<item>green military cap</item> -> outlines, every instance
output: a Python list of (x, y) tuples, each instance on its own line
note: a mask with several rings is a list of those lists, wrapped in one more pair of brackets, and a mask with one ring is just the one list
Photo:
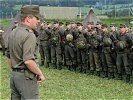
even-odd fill
[(70, 24), (70, 22), (66, 22), (66, 26)]
[(59, 22), (59, 25), (63, 25), (64, 23), (63, 22)]
[(98, 21), (97, 21), (96, 25), (103, 24), (102, 22)]
[(83, 26), (81, 22), (77, 22), (77, 26)]
[(125, 24), (120, 24), (120, 28), (125, 28)]
[(102, 24), (102, 29), (105, 28), (107, 28), (107, 24)]
[(75, 24), (77, 23), (73, 21), (72, 23), (71, 21), (71, 24)]
[(90, 22), (88, 22), (88, 24), (93, 25), (95, 23), (92, 21)]
[(51, 24), (51, 22), (46, 22), (47, 25)]
[(112, 26), (116, 27), (116, 24), (115, 23), (111, 23), (110, 26), (110, 27), (114, 27)]
[(39, 7), (38, 5), (26, 5), (22, 7), (21, 10), (21, 14), (32, 14), (32, 15), (37, 17), (38, 18), (44, 17), (40, 14)]
[(59, 22), (58, 21), (54, 21), (53, 25), (54, 24), (59, 24)]

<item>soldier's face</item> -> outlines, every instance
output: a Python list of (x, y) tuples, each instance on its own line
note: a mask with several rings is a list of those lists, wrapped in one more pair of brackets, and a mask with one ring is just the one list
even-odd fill
[(110, 28), (113, 32), (114, 30), (115, 32), (116, 28), (115, 26), (111, 26)]
[(123, 27), (121, 27), (120, 30), (120, 32), (125, 32), (125, 28)]
[(33, 28), (31, 29), (36, 29), (37, 25), (40, 23), (40, 19), (34, 16), (29, 16), (28, 15), (27, 20), (29, 24), (29, 27)]

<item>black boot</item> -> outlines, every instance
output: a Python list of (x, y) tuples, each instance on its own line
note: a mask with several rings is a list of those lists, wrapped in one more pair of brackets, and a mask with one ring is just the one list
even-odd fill
[(67, 66), (68, 70), (72, 71), (71, 70), (71, 65), (69, 65)]
[(90, 75), (94, 75), (94, 70), (90, 70)]
[(3, 55), (5, 55), (5, 51), (3, 51)]
[(57, 67), (56, 63), (53, 63), (53, 69), (57, 69)]
[(118, 80), (122, 80), (122, 74), (120, 73), (118, 73)]
[(126, 77), (126, 82), (129, 83), (130, 83), (130, 74), (127, 74)]
[(97, 71), (96, 74), (96, 76), (100, 77), (100, 71)]
[(85, 67), (83, 67), (83, 73), (87, 73), (87, 71)]
[(104, 78), (108, 77), (108, 73), (109, 72), (105, 71), (104, 70), (102, 78)]
[(73, 67), (74, 72), (76, 72), (77, 67), (78, 66), (74, 64)]
[(44, 64), (44, 61), (41, 61), (40, 67), (41, 66), (45, 65)]
[(62, 63), (60, 61), (59, 64), (58, 69), (61, 70), (62, 68)]
[(49, 62), (47, 62), (46, 68), (49, 68)]
[(114, 73), (113, 72), (109, 72), (108, 77), (108, 79), (114, 79)]

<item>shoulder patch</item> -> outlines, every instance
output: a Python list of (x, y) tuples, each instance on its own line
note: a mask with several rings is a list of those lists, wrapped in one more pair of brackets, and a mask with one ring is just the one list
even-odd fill
[(27, 31), (33, 33), (33, 31), (29, 29), (26, 29)]

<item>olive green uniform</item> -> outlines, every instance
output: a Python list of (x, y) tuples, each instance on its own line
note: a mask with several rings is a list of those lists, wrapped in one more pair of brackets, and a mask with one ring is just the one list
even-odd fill
[(59, 28), (59, 32), (61, 39), (61, 44), (60, 42), (61, 50), (62, 54), (61, 54), (63, 62), (64, 62), (64, 67), (66, 65), (65, 56), (65, 34), (64, 36), (65, 29), (63, 28)]
[(90, 38), (89, 43), (91, 46), (89, 52), (89, 56), (90, 70), (92, 71), (96, 70), (98, 72), (102, 71), (102, 69), (100, 61), (99, 51), (98, 47), (100, 46), (100, 36), (96, 34), (97, 35), (91, 35)]
[[(111, 73), (113, 76), (114, 71), (114, 67), (111, 54), (112, 54), (111, 50), (112, 46), (112, 41), (110, 37), (110, 34), (107, 32), (103, 32), (102, 35), (102, 45), (103, 43), (102, 48), (102, 65), (104, 73), (104, 77), (107, 77), (108, 75), (108, 71), (109, 73), (109, 77)], [(114, 77), (112, 76), (111, 76), (112, 78)]]
[(51, 33), (49, 29), (47, 27), (46, 29), (42, 29), (41, 28), (39, 37), (40, 39), (40, 53), (41, 57), (41, 61), (44, 65), (45, 56), (46, 56), (46, 60), (47, 64), (46, 67), (49, 67), (49, 63), (51, 62), (50, 50), (50, 46), (49, 41)]
[(87, 50), (87, 47), (86, 46), (87, 42), (85, 37), (84, 36), (82, 31), (78, 31), (79, 35), (77, 39), (76, 40), (77, 56), (77, 60), (79, 71), (82, 72), (86, 73), (87, 69), (87, 54), (86, 56), (87, 52), (86, 54)]
[(129, 47), (127, 46), (129, 46), (131, 42), (126, 33), (119, 33), (117, 36), (117, 38), (118, 42), (124, 42), (125, 44), (124, 43), (125, 47), (121, 48), (120, 44), (119, 46), (117, 42), (116, 46), (117, 50), (117, 59), (116, 63), (118, 72), (118, 74), (122, 74), (123, 73), (123, 69), (122, 71), (123, 67), (124, 67), (126, 74), (129, 75), (131, 74), (131, 70), (129, 65), (128, 58)]
[(44, 45), (44, 36), (45, 30), (44, 29), (40, 29), (39, 36), (40, 43), (39, 44), (39, 51), (40, 53), (41, 61), (40, 65), (43, 66), (44, 64), (45, 58), (45, 54), (44, 51), (45, 53), (44, 47), (43, 43)]
[[(53, 68), (56, 68), (57, 69), (57, 66), (59, 70), (60, 69), (62, 69), (62, 57), (61, 53), (62, 55), (61, 51), (61, 47), (60, 42), (61, 44), (61, 38), (59, 32), (59, 28), (53, 28), (50, 40), (51, 44), (50, 42), (51, 46), (51, 58), (53, 66)], [(59, 65), (60, 66), (58, 66), (57, 65), (57, 61)]]
[(116, 59), (117, 55), (115, 45), (117, 41), (117, 37), (116, 37), (118, 33), (117, 29), (116, 31), (111, 31), (109, 32), (110, 36), (111, 39), (113, 43), (112, 42), (112, 46), (111, 50), (112, 54), (111, 54), (113, 59), (112, 60), (115, 67), (116, 67)]
[[(76, 57), (75, 53), (76, 49), (74, 45), (73, 41), (67, 41), (65, 38), (65, 57), (66, 61), (65, 59), (67, 67), (70, 71), (73, 67), (73, 65), (76, 65)], [(73, 36), (71, 29), (66, 29), (64, 33), (65, 37), (69, 34), (72, 34)]]
[[(0, 44), (2, 48), (3, 54), (4, 56), (5, 54), (5, 46), (3, 37), (3, 33), (1, 31), (0, 33)], [(3, 28), (4, 27), (0, 26), (0, 30), (3, 30)]]
[[(35, 54), (34, 56), (35, 51), (36, 41), (36, 36), (35, 36), (33, 31), (30, 28), (23, 24), (22, 24), (19, 26), (10, 33), (9, 38), (7, 52), (7, 56), (10, 60), (11, 58), (11, 67), (13, 71), (12, 71), (10, 80), (11, 94), (11, 99), (14, 100), (19, 100), (34, 99), (38, 100), (39, 98), (39, 93), (38, 89), (37, 80), (36, 76), (28, 70), (26, 64), (25, 66), (24, 61), (30, 60), (31, 59), (35, 59)], [(32, 83), (34, 84), (31, 84)]]

